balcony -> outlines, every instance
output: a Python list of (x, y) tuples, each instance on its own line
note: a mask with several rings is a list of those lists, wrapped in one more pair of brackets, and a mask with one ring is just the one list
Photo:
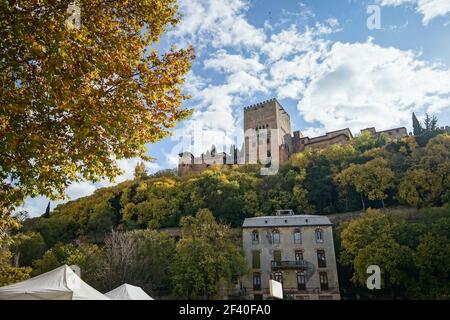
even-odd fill
[(275, 261), (271, 261), (271, 265), (272, 269), (300, 269), (307, 268), (307, 261), (305, 260), (284, 261), (277, 261), (273, 260)]

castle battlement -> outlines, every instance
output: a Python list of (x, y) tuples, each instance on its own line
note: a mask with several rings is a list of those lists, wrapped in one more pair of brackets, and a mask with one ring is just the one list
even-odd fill
[[(231, 166), (252, 163), (255, 151), (257, 160), (263, 162), (268, 158), (272, 157), (270, 151), (265, 159), (260, 159), (258, 150), (274, 150), (270, 147), (275, 147), (278, 152), (279, 163), (281, 164), (287, 161), (291, 155), (302, 151), (307, 147), (315, 150), (324, 149), (334, 145), (344, 145), (354, 138), (349, 128), (328, 132), (322, 136), (312, 137), (305, 137), (300, 130), (291, 132), (291, 123), (289, 114), (277, 100), (275, 97), (274, 98), (244, 107), (244, 132), (248, 132), (253, 129), (256, 133), (257, 141), (252, 141), (249, 137), (245, 137), (242, 150), (234, 149), (229, 156), (227, 153), (202, 154), (200, 157), (196, 157), (190, 153), (186, 152), (180, 154), (180, 159), (179, 168), (180, 172), (199, 172), (206, 169), (212, 165)], [(360, 130), (363, 132), (368, 132), (377, 136), (383, 134), (392, 139), (397, 139), (407, 136), (406, 128), (402, 127), (381, 131), (377, 131), (373, 127)], [(266, 138), (261, 139), (261, 134), (260, 129), (276, 130), (271, 132)]]
[(250, 111), (254, 111), (258, 109), (263, 108), (273, 103), (274, 103), (284, 112), (289, 116), (289, 115), (285, 110), (282, 105), (278, 102), (276, 98), (274, 98), (260, 102), (244, 107), (244, 113)]
[(258, 110), (256, 109), (262, 108), (268, 105), (268, 104), (273, 102), (277, 100), (274, 98), (267, 100), (250, 105), (246, 107), (244, 107), (244, 112), (254, 110)]

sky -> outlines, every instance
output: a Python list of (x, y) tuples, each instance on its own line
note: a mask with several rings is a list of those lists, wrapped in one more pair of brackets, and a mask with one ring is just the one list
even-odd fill
[[(231, 144), (242, 145), (243, 107), (275, 97), (290, 114), (292, 128), (312, 137), (331, 131), (349, 127), (355, 135), (363, 128), (374, 127), (379, 130), (402, 126), (411, 131), (411, 115), (414, 111), (420, 120), (428, 113), (438, 116), (440, 125), (450, 125), (450, 0), (301, 0), (179, 0), (180, 8), (183, 18), (179, 25), (164, 35), (157, 47), (162, 52), (174, 45), (180, 48), (193, 44), (197, 57), (184, 83), (184, 91), (192, 97), (184, 106), (195, 110), (191, 117), (177, 126), (170, 136), (155, 144), (147, 145), (149, 154), (157, 160), (146, 165), (149, 173), (168, 168), (176, 168), (180, 151), (192, 151), (196, 156), (215, 145), (218, 150), (228, 151)], [(118, 162), (124, 173), (114, 181), (72, 183), (67, 190), (67, 201), (92, 194), (96, 189), (132, 178), (137, 159), (123, 159)], [(38, 216), (44, 212), (48, 202), (44, 197), (29, 198), (19, 210), (26, 210), (32, 216)]]

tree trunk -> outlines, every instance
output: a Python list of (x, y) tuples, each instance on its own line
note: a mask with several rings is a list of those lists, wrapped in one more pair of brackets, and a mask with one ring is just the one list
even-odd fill
[(363, 196), (364, 195), (360, 194), (362, 206), (363, 211), (365, 211), (365, 205), (364, 201)]

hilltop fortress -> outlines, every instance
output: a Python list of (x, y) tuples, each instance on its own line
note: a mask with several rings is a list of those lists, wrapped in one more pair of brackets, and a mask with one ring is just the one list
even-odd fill
[[(238, 150), (235, 146), (231, 147), (229, 154), (222, 152), (216, 152), (215, 147), (198, 157), (189, 152), (180, 153), (179, 166), (180, 174), (191, 172), (200, 172), (213, 165), (227, 166), (260, 163), (266, 165), (274, 161), (281, 165), (288, 160), (291, 155), (302, 151), (307, 147), (317, 150), (326, 148), (336, 144), (344, 145), (354, 138), (349, 128), (329, 132), (319, 137), (304, 137), (300, 130), (292, 132), (290, 116), (279, 102), (274, 98), (244, 108), (244, 141), (242, 149)], [(368, 132), (376, 136), (383, 134), (392, 139), (398, 139), (407, 136), (407, 129), (403, 127), (382, 131), (376, 131), (374, 127), (361, 130), (361, 132)]]

